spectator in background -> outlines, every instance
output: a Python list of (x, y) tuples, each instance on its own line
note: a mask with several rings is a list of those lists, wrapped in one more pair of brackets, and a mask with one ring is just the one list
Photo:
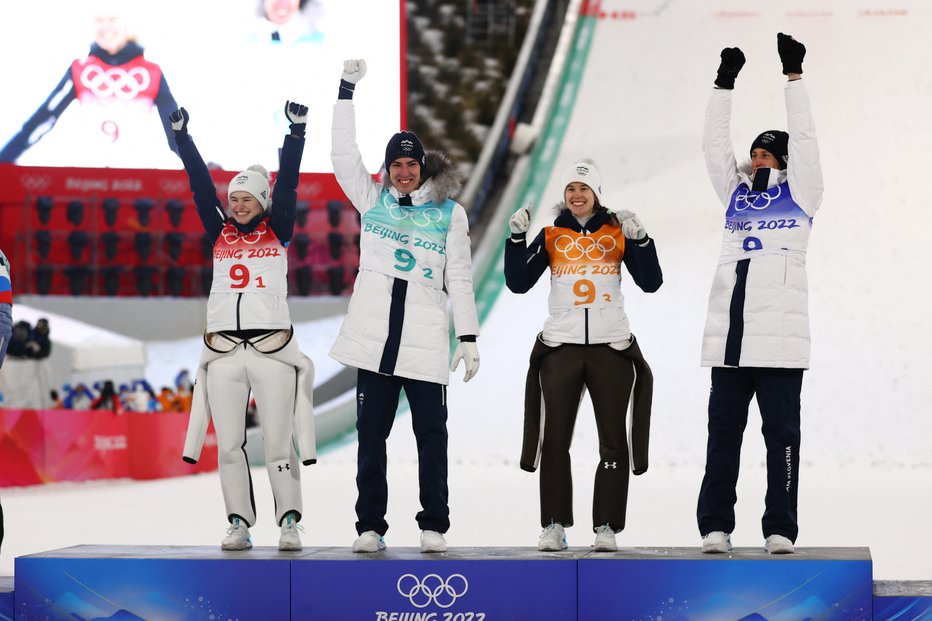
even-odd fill
[(180, 402), (171, 388), (167, 386), (163, 386), (160, 391), (157, 397), (162, 412), (181, 412), (186, 411), (181, 408)]
[(119, 396), (116, 391), (114, 384), (111, 380), (106, 380), (103, 384), (99, 395), (90, 405), (90, 410), (100, 410), (102, 409), (109, 410), (117, 414), (123, 414), (123, 406)]
[[(94, 41), (86, 58), (74, 60), (50, 95), (0, 151), (0, 162), (53, 165), (77, 165), (79, 157), (82, 166), (111, 166), (115, 164), (140, 167), (153, 165), (153, 139), (167, 142), (165, 153), (177, 150), (167, 117), (177, 106), (160, 67), (144, 58), (144, 49), (136, 42), (127, 17), (113, 2), (101, 7), (94, 16)], [(56, 131), (57, 140), (32, 162), (20, 161), (21, 156), (47, 135), (75, 100), (81, 104)], [(158, 109), (157, 117), (152, 112), (153, 106)]]
[(32, 409), (43, 409), (51, 406), (50, 393), (50, 380), (49, 357), (51, 346), (47, 319), (40, 319), (35, 330), (26, 320), (17, 321), (13, 326), (6, 353), (6, 363), (2, 371), (4, 406), (9, 408)]
[(65, 409), (80, 410), (89, 410), (97, 397), (84, 382), (79, 382), (73, 387), (69, 384), (64, 385), (63, 389), (65, 394), (61, 404)]
[(58, 391), (53, 388), (50, 392), (51, 407), (54, 409), (63, 409), (63, 402)]

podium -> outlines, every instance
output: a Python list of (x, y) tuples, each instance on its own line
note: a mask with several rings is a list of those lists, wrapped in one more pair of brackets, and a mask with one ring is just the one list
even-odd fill
[(187, 621), (307, 619), (392, 621), (597, 620), (689, 621), (711, 619), (752, 621), (819, 619), (825, 621), (885, 619), (932, 619), (932, 583), (927, 593), (876, 593), (868, 548), (798, 548), (794, 555), (772, 556), (759, 549), (739, 548), (725, 555), (705, 555), (696, 548), (624, 548), (615, 553), (596, 553), (584, 547), (551, 554), (531, 548), (454, 548), (443, 554), (421, 554), (417, 548), (391, 548), (375, 554), (354, 554), (346, 547), (307, 548), (300, 552), (281, 552), (269, 546), (240, 552), (224, 552), (215, 547), (101, 546), (83, 545), (16, 558), (12, 616), (4, 617), (3, 581), (0, 585), (0, 619), (183, 619)]

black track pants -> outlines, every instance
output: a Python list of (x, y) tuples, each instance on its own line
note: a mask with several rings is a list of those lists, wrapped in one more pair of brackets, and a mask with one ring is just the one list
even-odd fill
[(621, 531), (625, 525), (629, 472), (629, 457), (626, 428), (626, 415), (634, 377), (632, 362), (607, 345), (585, 345), (563, 344), (542, 359), (540, 376), (544, 407), (544, 436), (540, 461), (540, 489), (541, 525), (545, 527), (553, 522), (569, 526), (573, 525), (571, 458), (569, 451), (578, 408), (584, 387), (588, 389), (593, 405), (598, 432), (600, 461), (595, 474), (593, 502), (593, 527), (609, 524), (615, 532)]

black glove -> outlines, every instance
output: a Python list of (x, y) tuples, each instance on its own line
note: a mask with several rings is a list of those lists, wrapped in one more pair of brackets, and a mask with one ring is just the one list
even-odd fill
[(802, 74), (802, 64), (806, 51), (805, 46), (788, 35), (782, 33), (778, 33), (777, 38), (777, 44), (778, 52), (783, 68), (783, 74), (786, 75), (793, 73)]
[(172, 128), (177, 136), (178, 134), (187, 135), (187, 130), (186, 128), (190, 117), (183, 107), (169, 114), (169, 118)]
[(735, 80), (746, 60), (744, 54), (738, 47), (733, 48), (724, 48), (721, 53), (721, 62), (718, 70), (717, 77), (714, 83), (720, 88), (730, 90), (734, 88)]
[(305, 133), (308, 113), (308, 107), (295, 102), (286, 101), (285, 108), (285, 113), (290, 123), (290, 129), (291, 135), (299, 138), (304, 137)]

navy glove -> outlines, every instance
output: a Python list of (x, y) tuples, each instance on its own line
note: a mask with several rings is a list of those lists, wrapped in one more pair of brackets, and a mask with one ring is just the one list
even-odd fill
[(295, 102), (286, 101), (285, 108), (285, 114), (290, 124), (291, 135), (295, 137), (301, 138), (305, 135), (308, 112), (308, 107)]
[(805, 46), (788, 35), (782, 33), (778, 33), (777, 40), (778, 53), (783, 67), (783, 74), (786, 75), (793, 73), (802, 74), (802, 64), (806, 51)]
[(735, 80), (746, 61), (744, 54), (738, 47), (732, 48), (724, 48), (720, 53), (721, 61), (714, 84), (722, 89), (732, 90), (734, 88)]
[(183, 107), (169, 114), (169, 118), (172, 128), (176, 134), (187, 134), (187, 126), (190, 117), (186, 110)]

